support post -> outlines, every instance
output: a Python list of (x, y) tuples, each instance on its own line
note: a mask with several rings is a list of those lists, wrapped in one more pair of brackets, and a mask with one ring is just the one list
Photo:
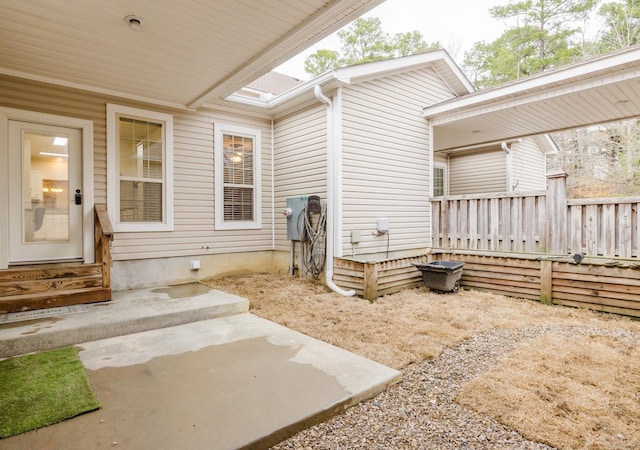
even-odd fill
[(568, 219), (566, 195), (566, 184), (567, 174), (561, 169), (556, 169), (549, 172), (547, 176), (547, 188), (546, 213), (547, 223), (546, 232), (547, 252), (552, 254), (565, 255), (568, 253), (567, 221)]
[(552, 280), (553, 268), (551, 260), (541, 260), (540, 263), (540, 284), (541, 282), (540, 291), (540, 299), (541, 303), (549, 305), (553, 303), (552, 292)]
[(364, 269), (363, 267), (364, 277), (364, 298), (372, 302), (378, 298), (378, 283), (377, 264), (373, 263), (364, 263)]
[(112, 263), (110, 248), (111, 242), (113, 239), (113, 228), (110, 222), (105, 204), (96, 204), (94, 208), (95, 212), (94, 228), (95, 250), (95, 261), (102, 265), (103, 288), (110, 288), (110, 270)]

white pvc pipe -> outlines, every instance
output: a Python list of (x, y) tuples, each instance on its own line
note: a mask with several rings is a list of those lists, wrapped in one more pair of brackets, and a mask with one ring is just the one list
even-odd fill
[(272, 237), (272, 250), (275, 251), (276, 247), (276, 241), (275, 218), (275, 144), (274, 119), (271, 119), (271, 182), (271, 215)]
[(333, 291), (344, 296), (355, 296), (355, 290), (345, 290), (336, 285), (333, 279), (334, 234), (335, 199), (334, 158), (334, 138), (333, 105), (331, 100), (323, 93), (320, 85), (314, 85), (314, 93), (316, 98), (327, 106), (327, 193), (326, 224), (327, 230), (326, 237), (326, 258), (325, 281), (327, 286)]
[(510, 145), (506, 142), (502, 142), (501, 147), (506, 154), (505, 158), (506, 172), (506, 192), (513, 192), (512, 177), (512, 153)]

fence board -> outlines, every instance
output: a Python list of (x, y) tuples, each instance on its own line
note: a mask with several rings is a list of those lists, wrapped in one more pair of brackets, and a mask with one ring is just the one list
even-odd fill
[(617, 222), (618, 238), (618, 256), (624, 258), (628, 258), (632, 257), (632, 238), (631, 240), (632, 232), (631, 227), (632, 223), (631, 216), (632, 213), (631, 204), (619, 204), (618, 209), (618, 218)]
[(616, 217), (615, 213), (616, 209), (616, 204), (604, 204), (601, 209), (602, 219), (601, 234), (602, 250), (601, 254), (605, 255), (616, 256), (616, 251), (615, 239), (616, 235)]
[(564, 208), (558, 203), (564, 196), (558, 193), (552, 203), (548, 204), (548, 199), (544, 194), (524, 195), (505, 194), (490, 196), (483, 194), (474, 199), (466, 195), (463, 199), (445, 197), (432, 200), (434, 248), (525, 253), (535, 252), (562, 255), (581, 253), (590, 256), (619, 257), (627, 259), (640, 259), (640, 199), (625, 199), (619, 204), (610, 199), (602, 199), (598, 204), (595, 199), (579, 200), (564, 200)]
[[(598, 239), (599, 235), (598, 230), (598, 213), (599, 205), (587, 205), (582, 209), (585, 211), (584, 216), (584, 239), (582, 245), (584, 245), (584, 253), (590, 255), (598, 255)], [(583, 249), (581, 245), (580, 250)]]
[(546, 195), (541, 195), (536, 198), (537, 202), (537, 209), (536, 213), (537, 221), (536, 232), (537, 248), (538, 252), (546, 252), (548, 248), (548, 242), (546, 239), (546, 226), (547, 222), (546, 209)]
[(602, 296), (624, 299), (640, 302), (640, 295), (637, 288), (630, 286), (625, 286), (613, 283), (605, 283), (595, 282), (589, 283), (588, 288), (585, 288), (585, 284), (580, 281), (574, 280), (567, 280), (559, 278), (554, 278), (553, 282), (556, 292), (580, 292), (587, 296), (596, 295), (600, 296), (602, 292), (607, 292), (610, 294)]
[(523, 225), (522, 238), (524, 242), (522, 251), (529, 252), (536, 252), (536, 245), (535, 232), (536, 206), (535, 197), (524, 197)]
[(570, 226), (568, 232), (570, 233), (568, 241), (569, 242), (571, 253), (577, 253), (582, 252), (584, 235), (583, 234), (584, 229), (583, 220), (583, 209), (577, 205), (569, 206), (569, 220)]
[(489, 236), (490, 250), (497, 251), (500, 249), (499, 245), (500, 223), (500, 198), (493, 198), (489, 200)]
[(441, 247), (440, 236), (440, 230), (441, 206), (442, 202), (438, 201), (431, 201), (431, 214), (432, 220), (431, 225), (431, 238), (433, 247)]
[(489, 232), (488, 234), (489, 226), (489, 203), (488, 199), (480, 199), (478, 204), (479, 210), (479, 220), (478, 229), (481, 234), (479, 245), (479, 249), (489, 249)]
[(468, 203), (468, 232), (469, 240), (467, 248), (474, 249), (478, 248), (478, 215), (477, 200), (470, 200)]

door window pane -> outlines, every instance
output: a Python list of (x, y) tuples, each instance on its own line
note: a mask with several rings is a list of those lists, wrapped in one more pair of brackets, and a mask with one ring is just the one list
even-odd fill
[(56, 136), (29, 132), (25, 132), (23, 138), (23, 204), (24, 242), (69, 242), (69, 172), (68, 161), (69, 153), (67, 136)]

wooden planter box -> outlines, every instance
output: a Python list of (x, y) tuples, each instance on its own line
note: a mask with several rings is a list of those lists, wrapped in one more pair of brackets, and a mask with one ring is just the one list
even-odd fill
[(334, 281), (342, 288), (355, 290), (357, 295), (372, 301), (383, 295), (391, 294), (409, 288), (414, 288), (424, 285), (421, 272), (413, 265), (414, 263), (423, 264), (429, 262), (427, 255), (421, 256), (408, 257), (382, 261), (370, 262), (364, 262), (337, 258), (334, 263)]
[(504, 254), (464, 250), (450, 251), (442, 250), (430, 255), (436, 259), (454, 259), (465, 263), (460, 283), (464, 288), (490, 292), (503, 295), (540, 301), (544, 303), (586, 308), (601, 311), (636, 317), (640, 317), (640, 265), (636, 260), (613, 259), (587, 256), (580, 264), (573, 263), (568, 256), (564, 257), (545, 255)]

